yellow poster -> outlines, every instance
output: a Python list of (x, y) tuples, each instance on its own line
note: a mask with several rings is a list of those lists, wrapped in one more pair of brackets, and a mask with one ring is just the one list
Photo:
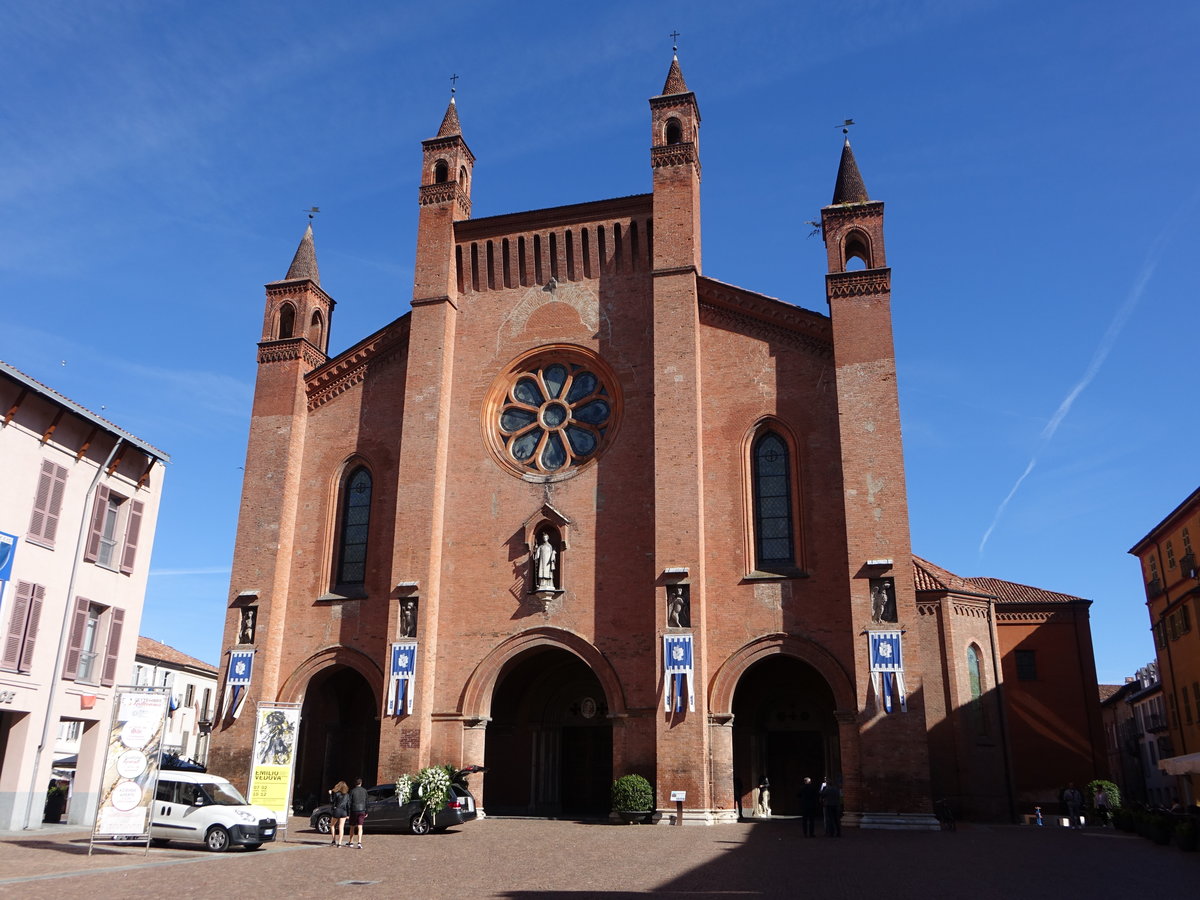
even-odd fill
[(300, 713), (299, 707), (260, 706), (257, 711), (255, 743), (249, 788), (249, 802), (272, 810), (281, 824), (286, 823), (290, 812), (290, 796)]

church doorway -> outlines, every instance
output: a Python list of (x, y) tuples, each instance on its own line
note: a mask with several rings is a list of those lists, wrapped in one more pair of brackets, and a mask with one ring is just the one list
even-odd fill
[(590, 668), (578, 657), (564, 650), (544, 647), (527, 652), (510, 661), (500, 673), (492, 700), (491, 718), (486, 735), (486, 808), (492, 814), (540, 816), (570, 815), (585, 816), (607, 814), (612, 776), (612, 729), (603, 687)]
[(758, 783), (766, 776), (770, 785), (770, 805), (774, 815), (796, 815), (800, 814), (799, 795), (804, 777), (810, 777), (818, 784), (828, 775), (840, 775), (840, 759), (834, 697), (829, 685), (813, 667), (793, 657), (778, 655), (752, 665), (739, 679), (733, 702), (733, 731), (734, 777), (739, 806), (745, 815), (752, 815)]
[(297, 753), (295, 799), (306, 806), (326, 801), (328, 790), (337, 782), (343, 780), (352, 787), (355, 778), (362, 776), (365, 785), (370, 786), (376, 782), (379, 738), (378, 706), (374, 692), (363, 676), (353, 669), (343, 666), (334, 666), (313, 675), (304, 694)]

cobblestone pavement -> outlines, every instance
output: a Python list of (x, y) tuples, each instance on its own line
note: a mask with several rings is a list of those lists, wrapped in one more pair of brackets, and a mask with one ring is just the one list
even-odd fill
[(40, 833), (0, 833), (0, 895), (17, 897), (170, 898), (233, 896), (263, 898), (378, 898), (394, 896), (480, 898), (616, 897), (646, 893), (699, 897), (717, 896), (855, 898), (882, 896), (892, 900), (929, 897), (1012, 898), (1131, 898), (1152, 891), (1157, 897), (1195, 897), (1200, 853), (1187, 853), (1120, 832), (1013, 826), (961, 826), (957, 832), (898, 832), (846, 830), (844, 838), (803, 838), (795, 821), (705, 827), (623, 826), (580, 822), (489, 818), (430, 836), (367, 834), (364, 850), (332, 848), (301, 819), (293, 819), (290, 840), (267, 845), (261, 851), (214, 854), (176, 844), (163, 849), (97, 847), (89, 858), (86, 833), (65, 830)]

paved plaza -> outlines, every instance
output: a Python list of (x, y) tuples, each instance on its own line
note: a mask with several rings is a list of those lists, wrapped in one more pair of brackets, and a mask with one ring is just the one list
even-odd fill
[(913, 833), (847, 830), (842, 838), (803, 838), (796, 820), (714, 827), (624, 826), (580, 822), (490, 818), (427, 837), (368, 833), (363, 851), (332, 848), (301, 819), (293, 819), (290, 839), (255, 852), (233, 851), (221, 855), (175, 845), (162, 849), (98, 847), (89, 858), (86, 832), (0, 833), (0, 897), (169, 898), (232, 896), (261, 898), (477, 897), (481, 898), (616, 897), (649, 893), (694, 897), (915, 898), (1110, 898), (1194, 896), (1200, 872), (1200, 853), (1186, 853), (1120, 832), (1012, 826), (961, 826), (958, 831)]

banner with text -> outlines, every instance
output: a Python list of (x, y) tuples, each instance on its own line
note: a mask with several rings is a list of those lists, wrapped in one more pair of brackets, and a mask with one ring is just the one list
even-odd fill
[(168, 688), (120, 687), (115, 692), (109, 740), (91, 843), (132, 842), (149, 842), (151, 815), (157, 784), (161, 747), (169, 701)]
[(274, 811), (280, 828), (285, 829), (288, 820), (301, 708), (294, 704), (258, 706), (253, 759), (249, 782), (249, 801)]

